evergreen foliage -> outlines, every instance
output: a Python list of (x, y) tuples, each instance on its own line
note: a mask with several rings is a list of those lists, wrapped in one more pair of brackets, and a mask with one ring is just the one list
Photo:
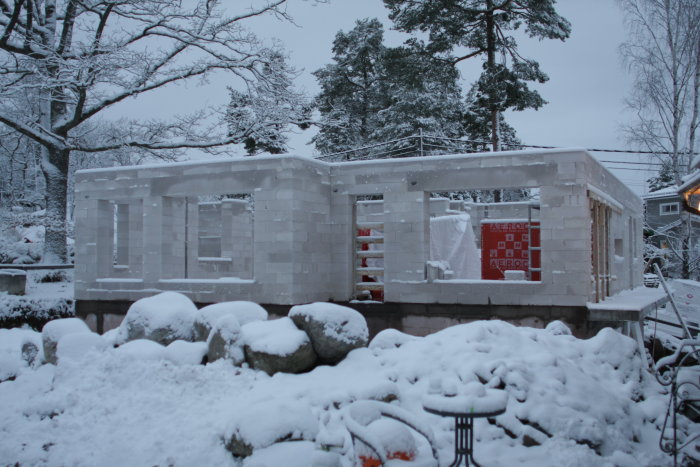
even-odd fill
[(333, 44), (333, 62), (314, 73), (322, 89), (315, 102), (321, 114), (320, 131), (313, 139), (317, 149), (323, 153), (330, 153), (418, 134), (420, 130), (438, 136), (459, 137), (462, 133), (461, 120), (464, 111), (458, 79), (458, 73), (450, 64), (432, 57), (414, 41), (401, 47), (391, 48), (383, 44), (384, 26), (376, 19), (359, 20), (350, 32), (338, 32)]
[[(523, 110), (527, 108), (539, 109), (545, 102), (538, 93), (528, 87), (527, 81), (544, 82), (549, 78), (540, 69), (536, 61), (524, 58), (519, 53), (515, 39), (508, 33), (523, 28), (530, 37), (541, 39), (556, 39), (565, 40), (570, 34), (570, 23), (558, 14), (554, 6), (557, 0), (384, 0), (384, 4), (390, 11), (390, 17), (398, 30), (410, 33), (425, 33), (428, 37), (426, 52), (454, 64), (473, 57), (485, 57), (483, 71), (473, 88), (475, 105), (490, 112), (490, 130), (493, 149), (499, 150), (499, 114), (507, 109)], [(453, 56), (455, 52), (465, 52), (461, 55)]]

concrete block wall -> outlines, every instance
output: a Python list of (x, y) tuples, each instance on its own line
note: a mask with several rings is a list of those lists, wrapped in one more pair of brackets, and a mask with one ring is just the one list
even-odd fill
[[(641, 201), (584, 151), (552, 150), (354, 162), (333, 164), (292, 156), (275, 156), (203, 163), (186, 163), (163, 166), (81, 171), (76, 180), (76, 225), (78, 244), (76, 255), (76, 299), (133, 300), (160, 290), (181, 290), (200, 303), (239, 299), (282, 305), (324, 300), (346, 301), (354, 298), (354, 259), (353, 248), (355, 199), (362, 195), (378, 194), (383, 196), (386, 301), (416, 303), (583, 306), (590, 297), (591, 250), (590, 237), (589, 186), (608, 194), (621, 208), (620, 218), (613, 216), (610, 241), (623, 254), (615, 263), (616, 287), (628, 288), (641, 283), (641, 271), (636, 270), (641, 242)], [(495, 188), (540, 188), (542, 261), (545, 266), (540, 282), (494, 281), (426, 281), (425, 266), (429, 253), (430, 192)], [(244, 263), (233, 281), (230, 272), (219, 270), (208, 277), (192, 278), (186, 270), (196, 257), (192, 227), (198, 225), (197, 196), (225, 193), (253, 194), (252, 230), (231, 205), (222, 207), (222, 258), (230, 254), (234, 266)], [(113, 204), (129, 204), (129, 269), (113, 270)], [(524, 205), (489, 207), (489, 217), (525, 214)], [(231, 244), (228, 239), (240, 237), (245, 241)]]

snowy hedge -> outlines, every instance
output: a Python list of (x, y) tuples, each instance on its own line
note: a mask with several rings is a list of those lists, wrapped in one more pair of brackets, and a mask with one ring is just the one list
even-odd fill
[(71, 317), (75, 316), (73, 300), (65, 298), (33, 298), (4, 294), (0, 294), (0, 328), (8, 329), (27, 325), (36, 330), (40, 330), (47, 322), (55, 319)]

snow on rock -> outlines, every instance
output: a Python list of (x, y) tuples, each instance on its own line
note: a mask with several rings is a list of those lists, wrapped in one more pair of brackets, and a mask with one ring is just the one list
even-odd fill
[(287, 402), (274, 402), (256, 407), (251, 407), (236, 414), (235, 419), (228, 427), (224, 436), (227, 448), (234, 456), (241, 457), (250, 456), (254, 450), (267, 447), (280, 441), (305, 440), (314, 440), (319, 430), (318, 421), (309, 404), (298, 401), (289, 401)]
[(140, 299), (132, 304), (120, 326), (119, 342), (126, 342), (138, 339), (150, 339), (163, 345), (167, 345), (176, 340), (184, 340), (191, 341), (193, 337), (193, 327), (195, 318), (197, 314), (197, 309), (193, 302), (185, 295), (175, 292), (164, 292), (153, 296)]
[(554, 335), (572, 335), (571, 329), (567, 325), (561, 321), (556, 320), (547, 324), (545, 329)]
[(369, 333), (366, 321), (362, 315), (354, 309), (330, 303), (317, 302), (312, 304), (293, 306), (288, 314), (299, 329), (304, 330), (309, 336), (314, 350), (322, 362), (332, 364), (339, 362), (352, 350), (361, 347), (366, 347)]
[(241, 365), (245, 360), (244, 356), (243, 343), (241, 336), (241, 327), (238, 320), (235, 315), (228, 314), (219, 318), (214, 325), (209, 337), (207, 344), (208, 348), (208, 360), (211, 362), (221, 359), (225, 359), (236, 365)]
[(92, 332), (86, 333), (81, 332), (68, 334), (62, 337), (59, 341), (57, 345), (56, 357), (59, 364), (67, 360), (80, 361), (92, 352), (101, 352), (108, 348), (109, 343), (103, 339), (100, 335)]
[(42, 339), (45, 361), (48, 363), (56, 364), (57, 360), (56, 354), (58, 342), (65, 336), (69, 334), (80, 333), (92, 333), (84, 321), (78, 318), (64, 318), (50, 321), (45, 324), (42, 329)]
[(369, 344), (370, 349), (386, 350), (400, 347), (408, 342), (418, 340), (419, 338), (399, 331), (395, 329), (386, 329), (379, 332), (372, 340)]
[(167, 354), (164, 346), (154, 341), (147, 339), (137, 339), (128, 342), (122, 345), (115, 350), (117, 353), (128, 358), (140, 360), (165, 360)]
[(17, 328), (13, 329), (0, 329), (0, 382), (15, 378), (25, 370), (34, 365), (41, 360), (41, 334), (29, 329), (24, 329)]
[(206, 306), (199, 310), (194, 323), (194, 339), (198, 341), (207, 341), (209, 334), (217, 321), (222, 317), (228, 315), (234, 315), (240, 325), (255, 321), (264, 321), (268, 319), (268, 313), (264, 308), (256, 303), (248, 301), (229, 301)]
[(298, 373), (311, 369), (315, 364), (317, 357), (307, 334), (296, 327), (290, 318), (286, 317), (275, 320), (252, 322), (242, 326), (241, 330), (246, 362), (253, 368), (261, 370), (271, 375), (277, 372)]
[(180, 365), (198, 365), (202, 363), (207, 353), (207, 344), (203, 342), (192, 342), (177, 340), (168, 345), (165, 349), (165, 358), (175, 364)]

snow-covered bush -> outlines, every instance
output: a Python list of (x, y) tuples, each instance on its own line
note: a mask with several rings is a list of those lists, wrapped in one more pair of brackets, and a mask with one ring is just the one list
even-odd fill
[(49, 321), (54, 319), (67, 318), (75, 316), (73, 300), (64, 298), (34, 298), (23, 296), (17, 296), (5, 294), (0, 294), (0, 328), (4, 328), (9, 329), (26, 325), (36, 330), (40, 330)]
[(59, 270), (55, 270), (42, 273), (36, 275), (34, 280), (38, 283), (44, 283), (65, 282), (68, 280), (68, 276), (65, 271)]

